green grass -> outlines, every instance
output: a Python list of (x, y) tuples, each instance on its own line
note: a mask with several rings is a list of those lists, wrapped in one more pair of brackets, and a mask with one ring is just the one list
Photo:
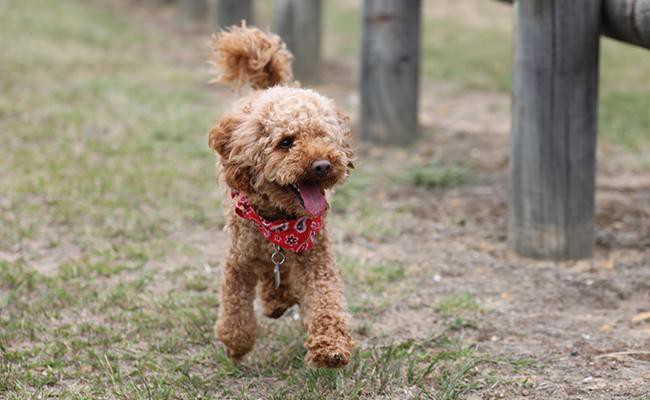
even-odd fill
[[(486, 377), (496, 377), (503, 366), (523, 368), (520, 360), (503, 360), (479, 353), (443, 331), (424, 341), (406, 341), (386, 345), (363, 347), (355, 352), (350, 366), (341, 370), (316, 370), (303, 366), (303, 336), (296, 321), (262, 322), (262, 330), (273, 330), (273, 335), (261, 335), (250, 360), (240, 365), (233, 364), (214, 343), (212, 327), (216, 295), (201, 287), (174, 291), (168, 294), (157, 292), (151, 276), (123, 279), (108, 290), (99, 282), (62, 274), (47, 276), (29, 271), (24, 265), (2, 262), (0, 268), (3, 295), (0, 304), (10, 315), (2, 315), (0, 343), (0, 394), (9, 400), (34, 396), (51, 396), (64, 399), (110, 397), (135, 399), (212, 398), (354, 399), (378, 396), (397, 397), (406, 391), (416, 394), (414, 398), (461, 399), (467, 392), (496, 385)], [(196, 281), (181, 267), (173, 273), (182, 280)], [(393, 280), (393, 272), (386, 274), (384, 268), (369, 268), (384, 279)]]
[(510, 87), (511, 66), (510, 61), (510, 37), (502, 29), (475, 27), (465, 24), (462, 20), (448, 19), (426, 19), (423, 24), (421, 53), (422, 61), (422, 72), (424, 76), (432, 79), (460, 84), (463, 89), (471, 89), (508, 91)]
[[(19, 255), (16, 261), (0, 261), (0, 397), (11, 399), (53, 396), (59, 398), (136, 397), (169, 398), (166, 393), (192, 393), (193, 381), (186, 369), (225, 358), (214, 346), (212, 327), (217, 296), (205, 284), (214, 278), (196, 264), (176, 271), (184, 289), (161, 290), (161, 278), (151, 265), (186, 257), (198, 262), (192, 242), (177, 243), (173, 236), (186, 230), (219, 230), (223, 223), (214, 177), (214, 157), (206, 147), (206, 133), (219, 106), (216, 96), (199, 86), (208, 78), (199, 71), (170, 65), (160, 50), (168, 44), (167, 39), (139, 27), (129, 20), (82, 1), (11, 0), (0, 3), (0, 132), (0, 147), (4, 150), (0, 162), (0, 252)], [(39, 255), (59, 251), (63, 256), (50, 260)], [(228, 368), (211, 365), (208, 370), (226, 373)]]
[(646, 111), (650, 109), (650, 97), (646, 91), (627, 91), (614, 91), (607, 94), (602, 97), (600, 107), (600, 131), (604, 137), (608, 142), (617, 143), (630, 150), (635, 150), (647, 149), (650, 141), (650, 114)]
[[(140, 242), (163, 238), (181, 226), (195, 223), (208, 225), (220, 220), (220, 211), (214, 194), (214, 182), (205, 172), (211, 170), (213, 156), (206, 150), (205, 137), (214, 113), (214, 98), (207, 92), (191, 87), (202, 82), (196, 71), (177, 69), (164, 64), (150, 50), (162, 44), (160, 39), (139, 29), (125, 20), (90, 6), (68, 1), (51, 3), (43, 1), (13, 1), (4, 2), (0, 22), (2, 26), (3, 72), (0, 78), (0, 110), (2, 135), (0, 147), (13, 149), (0, 159), (0, 170), (6, 171), (0, 184), (6, 210), (2, 215), (3, 230), (0, 236), (0, 249), (7, 249), (9, 243), (48, 235), (55, 243), (60, 234), (74, 237), (75, 244), (83, 248), (106, 246), (120, 236), (136, 248)], [(47, 13), (31, 12), (46, 7)], [(56, 226), (54, 233), (43, 231)], [(141, 251), (146, 254), (154, 250), (148, 248)]]
[(478, 315), (481, 310), (475, 297), (470, 293), (460, 293), (448, 296), (440, 300), (434, 307), (434, 311), (439, 314), (447, 328), (451, 331), (462, 331), (467, 328), (472, 329), (480, 328), (481, 324), (479, 320)]
[(457, 165), (441, 165), (435, 162), (425, 165), (415, 165), (405, 171), (403, 179), (410, 184), (428, 189), (445, 188), (460, 186), (470, 182), (470, 174), (467, 168)]
[(336, 189), (332, 201), (332, 210), (341, 217), (337, 222), (343, 224), (346, 232), (364, 237), (373, 241), (383, 241), (394, 238), (400, 234), (398, 223), (404, 213), (398, 208), (388, 209), (386, 202), (378, 201), (389, 197), (387, 190), (394, 189), (396, 181), (394, 171), (387, 171), (385, 166), (371, 165), (366, 165), (355, 168), (346, 184)]
[(475, 311), (479, 309), (478, 304), (474, 296), (469, 293), (462, 293), (449, 296), (439, 301), (434, 308), (439, 313), (445, 316), (453, 316), (465, 311)]
[(376, 292), (384, 292), (390, 289), (406, 277), (406, 267), (398, 262), (388, 263), (390, 262), (373, 263), (342, 255), (338, 260), (338, 265), (345, 279), (358, 285), (360, 289)]
[(645, 110), (650, 108), (650, 92), (646, 89), (650, 87), (650, 54), (648, 50), (625, 44), (608, 39), (603, 39), (601, 51), (601, 65), (599, 121), (599, 132), (602, 138), (608, 142), (621, 145), (627, 150), (642, 155), (650, 149), (650, 118)]

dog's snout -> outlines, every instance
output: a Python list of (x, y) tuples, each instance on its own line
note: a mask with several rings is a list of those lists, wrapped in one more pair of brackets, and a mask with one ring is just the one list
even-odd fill
[(330, 161), (324, 159), (320, 159), (315, 161), (311, 164), (311, 167), (313, 171), (317, 176), (322, 177), (323, 177), (329, 172), (331, 165)]

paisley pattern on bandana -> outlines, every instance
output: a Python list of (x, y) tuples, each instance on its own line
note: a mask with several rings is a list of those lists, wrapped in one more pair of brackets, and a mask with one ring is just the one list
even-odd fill
[(310, 218), (306, 217), (296, 218), (298, 219), (268, 221), (255, 211), (247, 198), (239, 192), (233, 191), (230, 196), (236, 200), (235, 207), (235, 212), (242, 218), (252, 221), (266, 240), (288, 250), (295, 252), (299, 252), (310, 250), (314, 246), (318, 233), (322, 227), (322, 215)]

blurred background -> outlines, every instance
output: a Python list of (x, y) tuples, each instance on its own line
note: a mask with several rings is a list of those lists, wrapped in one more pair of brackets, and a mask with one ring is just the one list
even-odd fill
[[(211, 84), (209, 37), (226, 13), (216, 1), (159, 0), (0, 0), (0, 398), (105, 398), (146, 399), (205, 398), (438, 398), (623, 398), (648, 399), (650, 368), (650, 73), (650, 52), (603, 37), (601, 55), (595, 250), (593, 259), (569, 262), (532, 261), (509, 253), (506, 242), (513, 10), (510, 5), (488, 0), (423, 0), (420, 17), (418, 132), (402, 132), (410, 142), (401, 146), (380, 145), (359, 136), (362, 6), (361, 0), (323, 0), (315, 15), (321, 29), (314, 45), (303, 50), (301, 82), (334, 99), (351, 116), (359, 160), (350, 181), (334, 195), (330, 223), (359, 349), (350, 367), (340, 371), (317, 371), (303, 366), (303, 339), (295, 313), (278, 321), (261, 320), (257, 347), (242, 365), (231, 364), (216, 341), (212, 329), (217, 314), (219, 273), (228, 243), (213, 157), (207, 146), (207, 131), (239, 94)], [(287, 1), (255, 0), (251, 4), (252, 24), (283, 32), (297, 50), (311, 35), (287, 26), (300, 13), (283, 16)]]

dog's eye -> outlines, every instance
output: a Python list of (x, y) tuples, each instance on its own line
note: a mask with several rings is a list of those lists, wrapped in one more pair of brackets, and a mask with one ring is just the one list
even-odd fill
[(293, 138), (285, 138), (279, 143), (278, 147), (282, 149), (289, 149), (292, 147), (293, 147), (294, 142)]

